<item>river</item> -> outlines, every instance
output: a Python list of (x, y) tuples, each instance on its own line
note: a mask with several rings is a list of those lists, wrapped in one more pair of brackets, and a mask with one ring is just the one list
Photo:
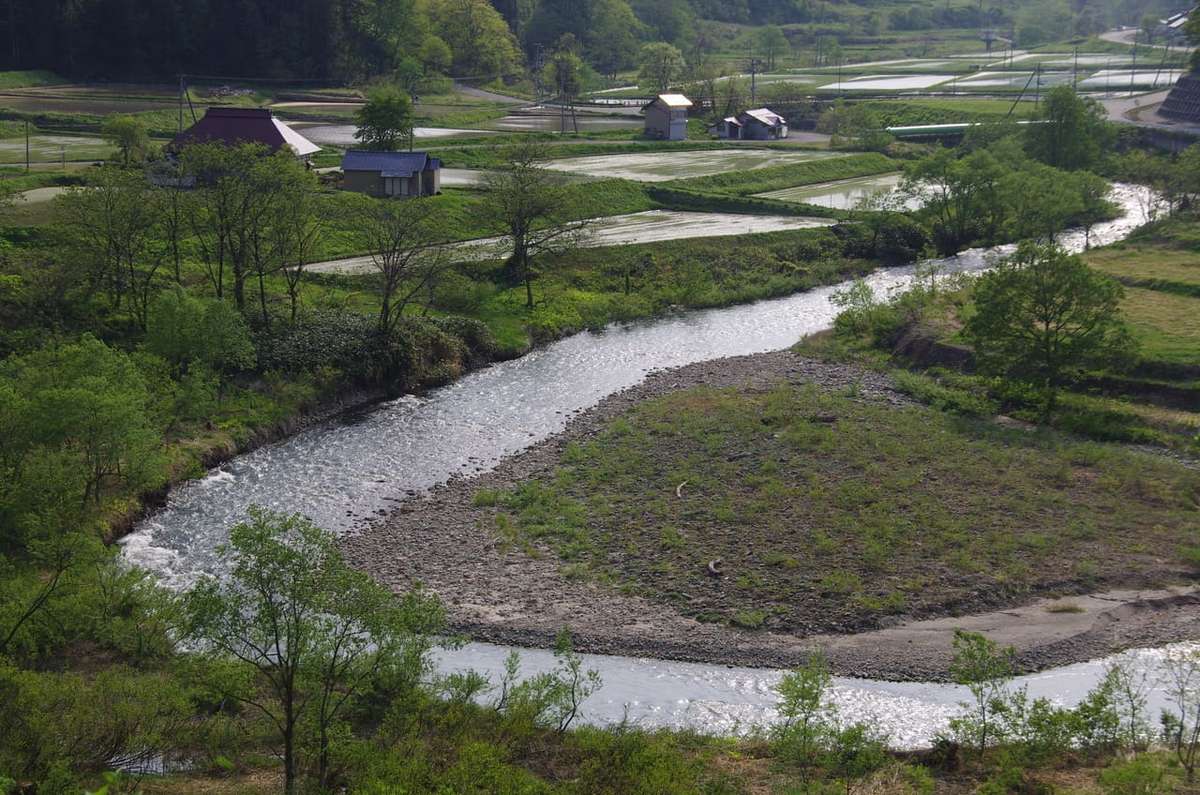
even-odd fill
[[(173, 491), (165, 508), (141, 522), (121, 543), (126, 560), (157, 573), (166, 584), (181, 588), (217, 565), (216, 548), (250, 505), (304, 513), (322, 526), (338, 532), (386, 514), (397, 501), (452, 477), (483, 471), (507, 456), (563, 429), (571, 415), (640, 380), (650, 371), (719, 358), (783, 349), (805, 335), (828, 328), (837, 312), (829, 300), (837, 285), (781, 298), (721, 309), (682, 313), (650, 322), (613, 326), (599, 333), (581, 333), (536, 350), (519, 359), (490, 366), (425, 395), (403, 397), (248, 453)], [(629, 717), (647, 725), (685, 726), (724, 733), (770, 719), (777, 672), (626, 658), (588, 656), (588, 664), (600, 670), (606, 685), (587, 705), (587, 718), (599, 722), (620, 720), (628, 705)], [(848, 715), (866, 718), (890, 732), (897, 747), (923, 744), (943, 725), (963, 695), (949, 685), (838, 680), (838, 700)], [(1092, 245), (1115, 243), (1144, 221), (1151, 194), (1146, 189), (1117, 184), (1112, 198), (1124, 209), (1123, 217), (1093, 227)], [(1031, 690), (1072, 700), (1095, 683), (1099, 662), (1045, 672), (1029, 679)], [(493, 674), (507, 650), (486, 644), (471, 644), (442, 656), (443, 670), (470, 667)], [(946, 272), (980, 271), (1012, 248), (967, 251), (942, 261)], [(867, 280), (880, 295), (911, 283), (914, 267), (879, 270)], [(1067, 232), (1059, 242), (1075, 251), (1085, 246), (1082, 232)], [(546, 664), (547, 653), (534, 650), (522, 652), (530, 667)]]

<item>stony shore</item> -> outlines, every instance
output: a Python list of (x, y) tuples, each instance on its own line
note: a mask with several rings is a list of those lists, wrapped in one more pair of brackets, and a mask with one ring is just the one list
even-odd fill
[(822, 648), (838, 674), (892, 680), (946, 680), (954, 628), (975, 629), (1016, 648), (1022, 669), (1037, 670), (1082, 661), (1126, 648), (1200, 638), (1200, 594), (1186, 588), (1163, 591), (1117, 591), (1059, 600), (1037, 600), (1015, 608), (973, 615), (898, 622), (895, 626), (854, 634), (799, 637), (698, 622), (665, 605), (620, 593), (589, 581), (564, 578), (558, 558), (551, 552), (531, 555), (503, 544), (493, 530), (492, 510), (472, 504), (479, 489), (504, 489), (554, 470), (566, 445), (595, 434), (614, 417), (641, 401), (698, 385), (764, 390), (781, 383), (810, 383), (832, 390), (854, 386), (858, 399), (906, 406), (910, 400), (895, 390), (887, 376), (855, 366), (821, 363), (784, 351), (705, 362), (651, 374), (643, 383), (609, 397), (574, 418), (565, 430), (473, 478), (458, 478), (400, 504), (392, 515), (347, 537), (342, 545), (350, 562), (399, 592), (419, 581), (444, 600), (452, 627), (473, 639), (544, 648), (563, 627), (569, 628), (581, 651), (735, 665), (786, 667), (802, 661), (815, 648)]

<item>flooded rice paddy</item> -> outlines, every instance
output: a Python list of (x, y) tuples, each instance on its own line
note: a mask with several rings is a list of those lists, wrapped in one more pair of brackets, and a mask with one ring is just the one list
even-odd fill
[[(768, 198), (797, 203), (801, 203), (842, 210), (855, 209), (865, 199), (876, 194), (893, 194), (903, 181), (903, 175), (898, 172), (894, 173), (847, 179), (796, 187), (757, 194), (761, 198)], [(914, 209), (919, 205), (919, 201), (913, 200), (902, 205), (906, 209)]]
[[(319, 125), (307, 127), (296, 126), (297, 131), (314, 143), (321, 145), (343, 147), (355, 146), (359, 142), (353, 137), (358, 128), (350, 123), (345, 125)], [(487, 135), (493, 134), (485, 130), (425, 127), (415, 127), (413, 136), (419, 140)]]
[[(581, 245), (588, 247), (598, 247), (647, 243), (678, 239), (753, 234), (830, 226), (833, 220), (790, 216), (769, 216), (655, 210), (598, 219)], [(497, 259), (507, 256), (509, 249), (503, 238), (489, 238), (458, 243), (465, 259)], [(373, 272), (374, 266), (370, 256), (360, 256), (310, 265), (307, 270), (320, 273), (360, 274)]]
[(691, 178), (844, 156), (839, 153), (811, 150), (807, 151), (739, 148), (684, 152), (672, 151), (650, 151), (639, 153), (570, 158), (553, 161), (546, 166), (554, 170), (580, 175), (602, 178), (621, 178), (644, 182), (657, 182)]

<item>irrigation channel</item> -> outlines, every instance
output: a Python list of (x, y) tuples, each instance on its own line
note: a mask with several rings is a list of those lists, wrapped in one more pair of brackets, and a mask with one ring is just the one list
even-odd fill
[[(501, 459), (563, 429), (570, 416), (614, 392), (638, 383), (648, 371), (730, 356), (785, 349), (804, 335), (830, 327), (836, 312), (829, 300), (837, 285), (782, 298), (716, 310), (688, 312), (650, 322), (613, 326), (599, 333), (581, 333), (539, 349), (519, 359), (490, 366), (421, 397), (403, 397), (242, 456), (175, 490), (164, 509), (143, 521), (122, 543), (127, 560), (157, 573), (168, 586), (183, 587), (217, 565), (216, 548), (251, 504), (305, 514), (322, 526), (341, 533), (386, 514), (396, 502), (452, 477), (489, 469)], [(585, 719), (602, 724), (627, 718), (646, 726), (688, 727), (715, 733), (731, 733), (772, 721), (777, 671), (585, 654), (586, 665), (602, 673), (604, 688), (585, 705)], [(835, 699), (846, 717), (865, 720), (889, 733), (896, 747), (924, 746), (943, 727), (965, 694), (958, 686), (930, 683), (900, 683), (838, 678)], [(1071, 704), (1098, 682), (1103, 660), (1025, 676), (1031, 693)], [(1117, 184), (1112, 198), (1125, 209), (1122, 218), (1093, 227), (1090, 241), (1097, 246), (1118, 241), (1143, 222), (1152, 198), (1147, 189)], [(440, 670), (475, 669), (497, 681), (509, 648), (471, 642), (461, 648), (439, 652)], [(981, 271), (1013, 249), (970, 250), (943, 261), (946, 272)], [(903, 288), (914, 278), (914, 267), (880, 270), (867, 280), (879, 294)], [(527, 674), (552, 666), (551, 654), (542, 650), (522, 650), (523, 670)], [(1061, 243), (1076, 252), (1084, 247), (1083, 232), (1064, 233)], [(1163, 649), (1135, 652), (1150, 666), (1162, 660)], [(1149, 707), (1156, 712), (1164, 696), (1154, 693)]]

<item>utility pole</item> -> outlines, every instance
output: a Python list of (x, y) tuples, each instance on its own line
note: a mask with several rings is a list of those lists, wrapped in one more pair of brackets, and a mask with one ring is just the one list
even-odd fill
[(1073, 79), (1072, 86), (1073, 90), (1076, 90), (1078, 85), (1078, 48), (1077, 45), (1074, 49), (1073, 64)]
[(1035, 109), (1039, 107), (1040, 103), (1041, 76), (1041, 65), (1040, 62), (1035, 65)]
[(750, 50), (749, 65), (751, 76), (751, 107), (757, 107), (757, 75), (760, 63), (754, 56), (753, 47)]
[(1130, 78), (1130, 97), (1134, 96), (1134, 84), (1137, 66), (1137, 32), (1135, 31), (1132, 50), (1132, 64)]
[(27, 118), (25, 121), (25, 158), (26, 164), (25, 171), (28, 173), (31, 169), (30, 131), (30, 125)]
[(184, 95), (186, 90), (185, 85), (185, 77), (182, 73), (179, 78), (178, 113), (177, 133), (180, 134), (183, 132), (183, 117)]

